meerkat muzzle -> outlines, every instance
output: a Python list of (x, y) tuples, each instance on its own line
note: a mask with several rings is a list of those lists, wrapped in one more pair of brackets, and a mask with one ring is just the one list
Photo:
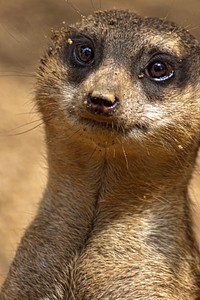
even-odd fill
[(87, 100), (87, 107), (90, 112), (95, 114), (112, 115), (116, 110), (119, 106), (120, 102), (119, 100), (114, 94), (110, 93), (105, 93), (105, 94), (95, 91), (94, 91), (88, 95)]

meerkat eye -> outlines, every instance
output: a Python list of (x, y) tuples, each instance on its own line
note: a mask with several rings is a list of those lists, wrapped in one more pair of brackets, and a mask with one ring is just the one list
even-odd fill
[(173, 66), (170, 64), (166, 62), (162, 62), (161, 60), (155, 60), (157, 61), (150, 62), (146, 68), (145, 69), (145, 74), (151, 79), (155, 81), (163, 81), (167, 80), (173, 76), (175, 71)]
[(93, 61), (94, 55), (94, 51), (92, 47), (87, 45), (81, 44), (79, 44), (75, 46), (74, 50), (74, 54), (76, 61), (80, 63), (81, 64), (87, 64)]

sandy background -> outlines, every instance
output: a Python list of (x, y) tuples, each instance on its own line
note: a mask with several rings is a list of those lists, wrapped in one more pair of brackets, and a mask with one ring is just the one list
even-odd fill
[[(200, 0), (185, 1), (181, 0), (172, 0), (166, 1), (156, 0), (146, 1), (142, 0), (126, 1), (108, 1), (104, 0), (100, 1), (80, 1), (71, 0), (71, 4), (63, 0), (0, 0), (0, 284), (5, 276), (20, 238), (29, 222), (33, 217), (46, 182), (45, 146), (43, 140), (43, 130), (39, 116), (35, 113), (34, 100), (34, 71), (38, 63), (39, 58), (48, 42), (51, 27), (59, 27), (63, 21), (71, 23), (79, 19), (81, 14), (85, 15), (99, 9), (120, 8), (126, 8), (131, 9), (142, 15), (157, 16), (175, 21), (185, 27), (200, 40)], [(197, 200), (200, 195), (200, 178), (197, 173), (192, 191), (193, 199)]]

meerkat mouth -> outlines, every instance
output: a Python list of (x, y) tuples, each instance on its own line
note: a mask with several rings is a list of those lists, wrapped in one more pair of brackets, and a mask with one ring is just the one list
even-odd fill
[(118, 131), (116, 132), (124, 131), (122, 124), (116, 122), (112, 120), (102, 120), (104, 119), (99, 120), (98, 118), (92, 118), (86, 117), (84, 118), (85, 117), (81, 118), (81, 121), (88, 126), (94, 128), (100, 129), (104, 130), (103, 129), (111, 131)]
[(111, 133), (115, 133), (125, 135), (130, 133), (130, 132), (139, 134), (147, 134), (149, 130), (149, 126), (138, 121), (129, 125), (125, 124), (125, 122), (114, 119), (109, 119), (106, 117), (99, 118), (99, 116), (95, 118), (95, 116), (91, 117), (85, 116), (86, 117), (81, 117), (81, 123), (82, 123), (88, 127), (89, 127), (96, 130), (107, 131)]

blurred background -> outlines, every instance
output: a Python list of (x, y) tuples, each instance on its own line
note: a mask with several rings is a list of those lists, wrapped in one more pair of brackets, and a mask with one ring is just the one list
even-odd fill
[[(45, 147), (42, 124), (36, 112), (34, 101), (34, 72), (37, 67), (39, 59), (48, 43), (48, 39), (52, 27), (59, 27), (63, 22), (72, 23), (80, 19), (81, 15), (91, 14), (94, 10), (117, 8), (130, 9), (144, 16), (156, 16), (174, 21), (190, 31), (200, 41), (200, 0), (170, 0), (166, 1), (156, 0), (135, 0), (131, 1), (125, 0), (121, 1), (117, 0), (73, 0), (69, 1), (61, 0), (0, 0), (0, 285), (2, 283), (21, 237), (27, 225), (34, 216), (38, 202), (41, 198), (46, 181)], [(197, 167), (191, 189), (191, 196), (195, 203), (200, 196), (200, 178)], [(197, 230), (200, 234), (200, 209), (196, 205), (194, 217)]]

